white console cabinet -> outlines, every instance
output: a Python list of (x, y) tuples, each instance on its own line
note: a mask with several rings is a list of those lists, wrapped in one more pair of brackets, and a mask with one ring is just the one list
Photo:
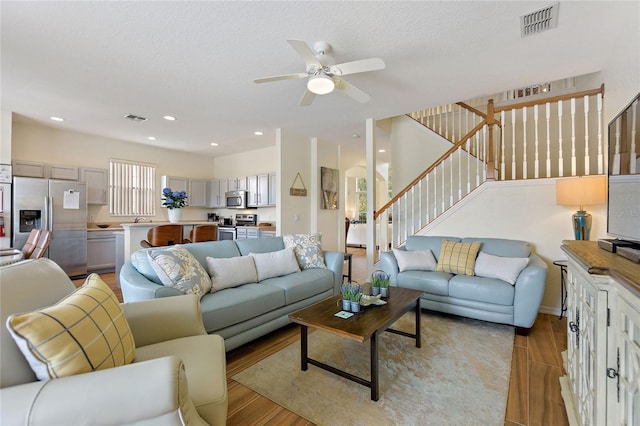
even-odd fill
[(640, 265), (598, 248), (595, 242), (581, 241), (565, 241), (562, 248), (568, 255), (567, 286), (567, 316), (568, 334), (567, 350), (563, 354), (566, 375), (560, 378), (563, 397), (571, 425), (640, 425)]

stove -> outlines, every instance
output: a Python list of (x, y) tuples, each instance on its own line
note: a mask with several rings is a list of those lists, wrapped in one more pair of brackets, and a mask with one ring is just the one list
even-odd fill
[(236, 214), (235, 219), (235, 225), (231, 224), (220, 224), (218, 228), (218, 240), (235, 240), (237, 236), (236, 227), (257, 226), (257, 214)]
[(237, 227), (246, 226), (256, 226), (257, 224), (257, 215), (255, 214), (236, 214), (235, 219), (236, 225)]

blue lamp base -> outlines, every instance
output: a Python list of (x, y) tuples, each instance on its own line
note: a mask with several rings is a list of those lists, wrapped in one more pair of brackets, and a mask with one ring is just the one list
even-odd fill
[(579, 210), (572, 215), (573, 228), (576, 240), (589, 240), (592, 222), (592, 216), (587, 212), (583, 210)]

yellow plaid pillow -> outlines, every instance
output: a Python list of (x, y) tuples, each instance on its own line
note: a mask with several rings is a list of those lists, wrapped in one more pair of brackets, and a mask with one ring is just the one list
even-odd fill
[(473, 276), (476, 257), (481, 246), (481, 242), (465, 243), (454, 242), (447, 240), (443, 240), (436, 268), (436, 271), (456, 274)]
[(82, 286), (55, 305), (28, 313), (11, 315), (7, 321), (7, 327), (40, 381), (119, 366), (131, 363), (135, 356), (135, 343), (121, 306), (112, 291), (100, 278), (97, 274), (91, 274)]

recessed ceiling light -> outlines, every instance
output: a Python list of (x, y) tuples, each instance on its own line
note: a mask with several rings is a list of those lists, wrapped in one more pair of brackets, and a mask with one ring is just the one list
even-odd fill
[(358, 134), (352, 134), (352, 135), (351, 137), (355, 139), (356, 138), (360, 138), (360, 135)]
[(149, 135), (148, 140), (153, 141), (157, 140), (156, 139), (155, 137), (151, 136), (150, 137)]
[(164, 119), (168, 121), (175, 121), (176, 119), (176, 117), (168, 115), (163, 116)]
[(51, 120), (59, 122), (63, 122), (64, 120), (64, 119), (59, 117), (53, 116), (49, 118), (51, 119)]
[(263, 132), (261, 131), (256, 131), (255, 130), (254, 135), (261, 136), (263, 135)]
[(379, 149), (378, 152), (380, 153), (384, 153), (387, 151), (384, 149)]
[(218, 146), (218, 143), (212, 142), (211, 141), (210, 146), (215, 146), (213, 147)]

